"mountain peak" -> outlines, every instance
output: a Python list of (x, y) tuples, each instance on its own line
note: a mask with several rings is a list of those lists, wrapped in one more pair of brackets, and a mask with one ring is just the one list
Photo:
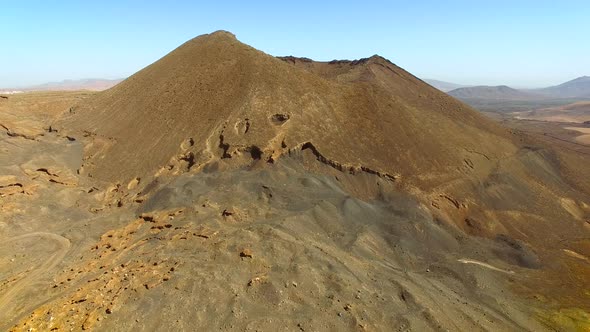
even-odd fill
[[(193, 39), (111, 89), (85, 100), (56, 123), (56, 127), (93, 132), (97, 138), (93, 147), (97, 149), (80, 172), (111, 181), (126, 181), (138, 177), (149, 179), (165, 174), (201, 168), (213, 162), (247, 162), (249, 157), (273, 162), (293, 149), (309, 148), (336, 167), (388, 175), (404, 173), (410, 175), (445, 165), (463, 164), (462, 153), (439, 153), (450, 145), (472, 150), (476, 146), (490, 156), (511, 144), (488, 144), (503, 131), (474, 111), (430, 86), (378, 55), (354, 61), (321, 62), (291, 57), (278, 59), (237, 41), (231, 33), (220, 31)], [(413, 137), (406, 136), (408, 123), (429, 127), (428, 135)], [(457, 121), (469, 128), (443, 142), (432, 137), (448, 137), (447, 133), (455, 130)], [(469, 135), (469, 130), (483, 132), (476, 141)], [(99, 138), (113, 138), (105, 142)]]
[(214, 37), (222, 37), (229, 38), (237, 40), (236, 35), (228, 31), (224, 30), (217, 30), (207, 35)]
[(220, 47), (224, 47), (228, 45), (245, 45), (238, 40), (234, 34), (228, 31), (224, 30), (218, 30), (208, 34), (203, 34), (195, 37), (186, 42), (178, 47), (179, 50), (188, 46), (193, 47), (197, 45), (205, 45), (212, 50)]
[(582, 76), (580, 77), (579, 77), (569, 82), (585, 82), (590, 81), (590, 76)]
[(546, 88), (535, 90), (548, 96), (559, 98), (590, 98), (590, 76), (582, 76), (558, 85)]

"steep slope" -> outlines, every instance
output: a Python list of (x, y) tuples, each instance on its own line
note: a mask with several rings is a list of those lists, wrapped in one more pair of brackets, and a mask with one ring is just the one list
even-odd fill
[(590, 98), (590, 76), (582, 76), (567, 82), (563, 83), (559, 85), (541, 89), (533, 90), (534, 92), (556, 98)]
[(476, 99), (499, 100), (531, 100), (540, 99), (543, 97), (537, 94), (525, 92), (502, 85), (503, 86), (482, 86), (459, 88), (448, 92), (448, 94), (456, 98), (463, 99)]
[(388, 176), (418, 180), (421, 174), (436, 172), (452, 174), (463, 164), (467, 151), (476, 151), (496, 159), (513, 153), (516, 149), (503, 130), (463, 104), (433, 88), (386, 60), (377, 56), (357, 61), (312, 62), (305, 60), (284, 61), (265, 54), (239, 42), (226, 31), (195, 38), (113, 88), (85, 100), (54, 125), (68, 132), (83, 132), (94, 140), (87, 148), (85, 164), (81, 172), (100, 179), (123, 183), (137, 177), (146, 178), (183, 168), (198, 169), (211, 160), (233, 160), (251, 156), (269, 161), (275, 160), (291, 149), (311, 144), (327, 160), (340, 167), (359, 171), (366, 169)]

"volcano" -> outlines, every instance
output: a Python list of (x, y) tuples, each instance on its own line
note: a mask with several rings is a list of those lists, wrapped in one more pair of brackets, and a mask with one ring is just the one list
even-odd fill
[[(573, 151), (559, 151), (518, 131), (505, 129), (459, 101), (439, 91), (377, 54), (364, 59), (321, 62), (293, 56), (273, 57), (240, 42), (230, 32), (220, 31), (194, 38), (107, 91), (68, 95), (66, 111), (27, 120), (15, 113), (0, 119), (7, 134), (1, 142), (0, 168), (7, 175), (0, 177), (3, 240), (0, 253), (15, 260), (1, 260), (4, 282), (0, 286), (0, 329), (22, 330), (89, 329), (112, 330), (254, 330), (271, 331), (544, 330), (588, 327), (590, 276), (590, 175), (587, 156)], [(14, 111), (25, 104), (26, 95), (7, 98), (0, 106)], [(23, 131), (27, 123), (35, 123), (35, 131)]]
[(86, 100), (54, 126), (60, 128), (83, 130), (95, 137), (96, 143), (83, 170), (91, 176), (111, 181), (128, 181), (136, 177), (146, 178), (154, 175), (163, 167), (178, 167), (176, 161), (190, 155), (192, 167), (198, 168), (213, 159), (235, 158), (254, 149), (264, 161), (275, 160), (288, 150), (309, 144), (331, 162), (356, 171), (366, 168), (385, 174), (417, 180), (420, 174), (443, 171), (453, 172), (473, 150), (494, 159), (513, 153), (516, 149), (509, 139), (508, 133), (463, 104), (439, 92), (382, 57), (376, 56), (356, 61), (338, 61), (319, 63), (293, 58), (275, 58), (241, 43), (229, 32), (217, 32), (195, 38), (113, 88)]

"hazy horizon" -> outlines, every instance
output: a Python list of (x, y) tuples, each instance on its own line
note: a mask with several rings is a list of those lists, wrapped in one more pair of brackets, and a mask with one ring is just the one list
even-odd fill
[(405, 3), (373, 1), (354, 6), (345, 2), (336, 7), (303, 1), (294, 6), (277, 3), (246, 4), (235, 2), (221, 5), (178, 2), (173, 6), (154, 2), (131, 1), (121, 4), (117, 2), (83, 3), (64, 1), (57, 4), (32, 1), (5, 4), (0, 15), (0, 28), (7, 32), (0, 39), (5, 51), (0, 54), (0, 60), (5, 66), (0, 74), (0, 88), (16, 88), (53, 82), (91, 78), (110, 79), (125, 78), (157, 60), (186, 41), (199, 35), (222, 29), (233, 32), (240, 41), (275, 56), (287, 55), (302, 56), (321, 61), (337, 59), (356, 59), (380, 54), (418, 77), (468, 85), (507, 85), (518, 88), (532, 88), (556, 85), (590, 73), (590, 45), (585, 43), (590, 27), (586, 22), (590, 14), (590, 3), (583, 1), (570, 1), (566, 4), (526, 0), (517, 4), (507, 1), (484, 4), (465, 1), (451, 1), (444, 4), (428, 1)]
[[(549, 85), (539, 86), (521, 86), (504, 83), (493, 85), (488, 84), (468, 83), (459, 82), (451, 81), (445, 81), (435, 78), (423, 77), (419, 77), (420, 79), (425, 81), (434, 80), (446, 83), (456, 84), (461, 85), (466, 87), (485, 86), (500, 86), (504, 85), (512, 88), (519, 89), (532, 89), (549, 87), (558, 85), (575, 79), (586, 75), (580, 75), (580, 76), (569, 79), (567, 81), (557, 82)], [(7, 89), (24, 89), (51, 84), (58, 84), (70, 82), (75, 82), (89, 80), (100, 80), (111, 81), (124, 80), (129, 77), (109, 78), (90, 77), (88, 78), (69, 78), (28, 85), (16, 86), (0, 86), (0, 89), (6, 90)]]

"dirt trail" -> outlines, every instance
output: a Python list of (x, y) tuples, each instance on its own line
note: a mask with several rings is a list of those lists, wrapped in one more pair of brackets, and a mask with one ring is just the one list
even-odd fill
[(50, 271), (60, 263), (66, 255), (69, 250), (71, 245), (70, 240), (62, 236), (53, 233), (39, 232), (33, 232), (2, 241), (7, 246), (18, 241), (28, 238), (37, 237), (39, 241), (47, 240), (56, 242), (60, 247), (46, 259), (42, 265), (35, 269), (19, 280), (15, 281), (8, 290), (0, 294), (0, 320), (5, 322), (12, 319), (13, 311), (16, 306), (14, 299), (21, 291), (25, 290), (40, 278), (44, 276), (46, 272)]
[(458, 261), (465, 264), (473, 264), (481, 266), (492, 270), (510, 274), (514, 274), (515, 272), (511, 270), (507, 270), (499, 268), (494, 266), (480, 261), (468, 259), (459, 259)]

